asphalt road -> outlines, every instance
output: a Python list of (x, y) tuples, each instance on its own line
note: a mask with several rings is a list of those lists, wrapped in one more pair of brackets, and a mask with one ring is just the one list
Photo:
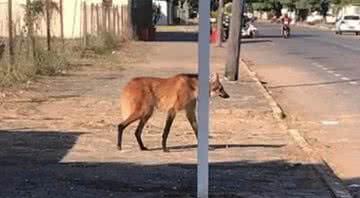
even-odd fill
[(255, 64), (253, 68), (268, 87), (288, 115), (288, 120), (292, 127), (300, 129), (307, 140), (323, 156), (339, 177), (343, 179), (352, 191), (359, 191), (360, 179), (360, 73), (360, 37), (353, 34), (337, 35), (333, 32), (299, 27), (292, 27), (292, 34), (289, 39), (285, 39), (280, 36), (280, 24), (258, 24), (260, 32), (259, 39), (246, 39), (242, 47), (242, 57)]

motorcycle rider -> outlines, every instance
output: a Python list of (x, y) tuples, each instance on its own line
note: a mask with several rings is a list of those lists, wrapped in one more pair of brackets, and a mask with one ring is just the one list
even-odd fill
[(288, 15), (287, 13), (282, 17), (280, 18), (282, 26), (281, 27), (281, 34), (283, 34), (284, 27), (285, 25), (289, 27), (290, 29), (290, 24), (291, 20)]

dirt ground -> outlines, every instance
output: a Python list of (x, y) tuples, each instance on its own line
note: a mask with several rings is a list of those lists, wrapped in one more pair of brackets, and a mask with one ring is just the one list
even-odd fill
[[(116, 150), (116, 125), (122, 120), (118, 100), (122, 87), (130, 78), (141, 75), (166, 76), (182, 72), (196, 72), (196, 45), (191, 38), (183, 42), (167, 42), (167, 36), (162, 42), (145, 43), (141, 42), (128, 43), (109, 57), (95, 59), (89, 58), (76, 61), (76, 70), (69, 72), (64, 76), (39, 79), (11, 92), (7, 91), (0, 100), (0, 197), (164, 197), (193, 197), (196, 193), (196, 139), (182, 112), (175, 120), (168, 141), (171, 153), (163, 153), (160, 144), (166, 114), (157, 112), (144, 129), (143, 140), (150, 151), (142, 152), (138, 149), (134, 134), (135, 124), (128, 128), (124, 134), (123, 151)], [(210, 152), (210, 197), (293, 197), (297, 198), (312, 197), (332, 197), (330, 193), (302, 152), (272, 117), (271, 112), (266, 100), (256, 89), (256, 84), (241, 70), (242, 80), (236, 83), (225, 83), (225, 87), (231, 96), (229, 100), (215, 98), (211, 100), (211, 110), (210, 143), (216, 149)], [(224, 49), (212, 48), (212, 70), (222, 72)]]

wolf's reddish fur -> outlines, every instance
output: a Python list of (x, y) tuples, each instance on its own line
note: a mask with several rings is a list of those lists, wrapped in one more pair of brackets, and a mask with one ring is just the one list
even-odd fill
[[(141, 137), (142, 131), (146, 123), (152, 115), (155, 109), (159, 109), (161, 111), (167, 112), (168, 114), (163, 135), (162, 146), (163, 150), (167, 152), (166, 143), (172, 123), (178, 111), (185, 110), (188, 119), (197, 137), (196, 108), (196, 102), (198, 90), (198, 75), (194, 74), (180, 74), (167, 78), (141, 77), (131, 79), (123, 89), (121, 97), (121, 101), (122, 115), (124, 120), (118, 127), (118, 148), (121, 149), (122, 134), (125, 128), (132, 123), (138, 120), (140, 120), (139, 124), (135, 132), (135, 135), (141, 150), (147, 150), (142, 141)], [(209, 81), (211, 95), (218, 95), (224, 98), (230, 97), (228, 96), (219, 80), (218, 74), (212, 74)]]

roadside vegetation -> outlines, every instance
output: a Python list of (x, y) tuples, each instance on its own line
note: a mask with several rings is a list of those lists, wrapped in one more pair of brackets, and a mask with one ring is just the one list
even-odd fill
[[(13, 48), (13, 56), (10, 55), (9, 44), (9, 40), (4, 38), (0, 42), (0, 87), (8, 87), (33, 80), (40, 76), (53, 76), (65, 74), (67, 70), (72, 69), (72, 61), (81, 58), (91, 58), (85, 54), (94, 54), (93, 58), (99, 56), (107, 56), (117, 49), (124, 40), (109, 32), (103, 32), (96, 36), (88, 36), (87, 40), (91, 41), (88, 45), (84, 45), (83, 39), (64, 40), (54, 37), (50, 37), (50, 43), (45, 36), (37, 35), (37, 28), (40, 22), (46, 18), (46, 0), (34, 0), (24, 5), (25, 11), (24, 24), (21, 28), (21, 32), (14, 36), (12, 44)], [(51, 13), (60, 11), (56, 2), (51, 2), (49, 8)]]

